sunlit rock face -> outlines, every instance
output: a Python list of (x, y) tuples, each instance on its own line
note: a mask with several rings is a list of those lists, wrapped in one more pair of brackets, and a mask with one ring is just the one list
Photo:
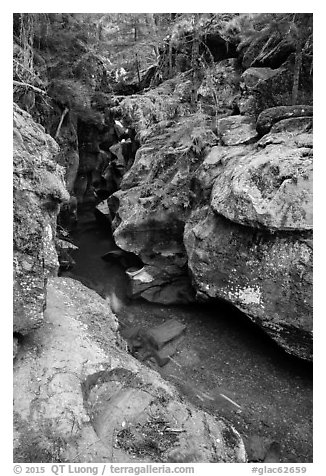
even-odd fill
[(13, 180), (14, 192), (14, 331), (24, 334), (42, 323), (46, 299), (45, 289), (47, 276), (56, 273), (58, 266), (57, 254), (54, 245), (55, 226), (60, 204), (69, 200), (69, 195), (65, 187), (63, 176), (63, 169), (53, 160), (59, 149), (57, 144), (50, 136), (46, 134), (42, 126), (34, 122), (29, 114), (14, 104), (14, 176)]

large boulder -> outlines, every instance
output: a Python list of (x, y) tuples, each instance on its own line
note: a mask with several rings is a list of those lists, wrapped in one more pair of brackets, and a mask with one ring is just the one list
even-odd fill
[(146, 282), (141, 279), (142, 274), (132, 280), (132, 289), (135, 295), (140, 295), (146, 299), (167, 304), (173, 302), (188, 302), (193, 300), (193, 293), (187, 273), (187, 259), (183, 243), (183, 229), (186, 218), (190, 212), (190, 198), (189, 193), (191, 176), (201, 162), (206, 145), (212, 145), (217, 142), (217, 138), (206, 123), (203, 115), (195, 115), (178, 120), (177, 124), (171, 125), (153, 139), (149, 139), (138, 151), (133, 165), (122, 181), (120, 191), (116, 192), (110, 200), (116, 214), (113, 224), (115, 242), (119, 247), (140, 257), (145, 266)]
[(143, 273), (132, 278), (132, 292), (134, 296), (140, 296), (150, 301), (168, 304), (174, 302), (185, 303), (193, 300), (193, 292), (188, 278), (186, 265), (187, 259), (182, 241), (184, 222), (183, 216), (185, 211), (181, 209), (182, 202), (170, 201), (174, 196), (165, 195), (164, 189), (146, 197), (146, 188), (138, 186), (126, 191), (120, 191), (114, 194), (115, 199), (119, 200), (119, 209), (113, 222), (115, 242), (121, 249), (136, 254), (144, 264)]
[(312, 175), (313, 171), (312, 162), (312, 134), (302, 134), (291, 136), (287, 133), (266, 135), (257, 145), (257, 150), (239, 159), (236, 164), (230, 161), (225, 165), (223, 172), (215, 180), (212, 192), (211, 203), (212, 209), (218, 214), (222, 215), (233, 222), (257, 228), (265, 227), (270, 230), (279, 231), (284, 230), (303, 231), (312, 230), (312, 201), (313, 197), (312, 184)]
[[(109, 303), (77, 281), (67, 278), (50, 278), (48, 285), (48, 297), (44, 325), (35, 331), (21, 348), (15, 360), (14, 373), (14, 462), (39, 463), (70, 461), (76, 463), (96, 463), (112, 461), (116, 463), (183, 462), (246, 462), (246, 454), (241, 437), (231, 425), (196, 408), (192, 405), (183, 401), (174, 388), (163, 380), (159, 374), (139, 362), (126, 352), (126, 345), (117, 332), (118, 324), (109, 307)], [(103, 330), (100, 336), (97, 325)]]
[[(307, 360), (311, 359), (312, 297), (312, 134), (304, 131), (310, 130), (311, 123), (294, 121), (295, 117), (282, 116), (272, 127), (279, 125), (279, 132), (270, 132), (254, 144), (245, 145), (249, 125), (256, 135), (252, 119), (245, 119), (243, 130), (239, 127), (234, 137), (231, 131), (224, 130), (232, 146), (215, 145), (213, 140), (209, 152), (196, 157), (186, 146), (185, 132), (174, 135), (180, 126), (185, 131), (189, 125), (190, 118), (185, 118), (176, 125), (170, 125), (159, 135), (149, 139), (138, 151), (134, 165), (122, 181), (122, 190), (114, 195), (116, 218), (114, 222), (114, 236), (118, 246), (127, 251), (137, 254), (142, 260), (144, 268), (130, 272), (133, 293), (158, 302), (186, 302), (185, 293), (178, 294), (188, 266), (197, 298), (211, 300), (222, 298), (234, 304), (264, 330), (288, 352)], [(220, 119), (221, 124), (232, 122), (241, 125), (241, 115)]]
[(242, 74), (243, 88), (242, 95), (238, 103), (240, 114), (253, 115), (257, 118), (260, 112), (267, 108), (284, 104), (291, 104), (291, 94), (293, 82), (293, 75), (286, 67), (281, 67), (276, 69), (268, 68), (250, 67)]
[(308, 105), (295, 105), (293, 106), (281, 106), (268, 108), (261, 112), (257, 119), (257, 123), (256, 127), (258, 132), (262, 135), (266, 134), (269, 132), (273, 125), (282, 120), (291, 118), (308, 117), (312, 117), (313, 113), (313, 107)]
[(45, 133), (44, 128), (33, 121), (30, 115), (14, 104), (14, 144), (13, 148), (14, 160), (14, 177), (13, 181), (14, 191), (14, 304), (14, 331), (25, 334), (42, 324), (46, 293), (45, 286), (48, 275), (56, 272), (58, 268), (58, 261), (54, 243), (56, 219), (61, 203), (68, 202), (69, 196), (65, 187), (62, 168), (55, 161), (55, 157), (58, 152), (58, 145), (50, 136)]
[[(289, 60), (277, 69), (253, 67), (248, 68), (242, 75), (242, 94), (238, 104), (239, 110), (241, 114), (258, 116), (261, 112), (268, 108), (285, 105), (292, 106), (292, 94), (294, 79), (293, 68), (294, 70), (294, 64), (293, 60)], [(312, 89), (311, 78), (304, 76), (300, 77), (298, 99), (299, 104), (312, 104)]]
[(197, 206), (185, 225), (184, 241), (197, 298), (209, 300), (219, 298), (232, 302), (254, 322), (260, 326), (288, 352), (307, 360), (312, 359), (312, 135), (305, 133), (283, 133), (266, 134), (255, 146), (214, 147), (196, 172)]
[(185, 226), (184, 241), (188, 256), (188, 265), (193, 277), (194, 286), (199, 299), (209, 300), (221, 298), (232, 303), (249, 317), (253, 322), (261, 327), (281, 346), (289, 353), (306, 360), (312, 360), (312, 237), (299, 234), (270, 233), (252, 228), (241, 226), (214, 213), (209, 207), (197, 210)]

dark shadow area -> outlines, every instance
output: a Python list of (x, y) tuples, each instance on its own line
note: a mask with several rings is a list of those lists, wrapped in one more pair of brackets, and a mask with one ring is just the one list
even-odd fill
[(97, 224), (91, 206), (87, 205), (80, 214), (78, 225), (70, 236), (79, 249), (72, 253), (76, 264), (72, 271), (62, 275), (77, 279), (100, 294), (104, 298), (109, 297), (114, 293), (122, 303), (122, 309), (116, 313), (123, 329), (126, 325), (148, 329), (159, 326), (171, 318), (187, 326), (172, 361), (161, 367), (149, 359), (145, 363), (161, 373), (163, 377), (173, 383), (184, 397), (200, 408), (212, 414), (230, 421), (245, 438), (258, 434), (267, 445), (274, 440), (279, 442), (281, 449), (281, 461), (307, 462), (312, 460), (311, 436), (312, 406), (312, 365), (289, 355), (281, 348), (258, 326), (234, 306), (223, 300), (183, 305), (166, 306), (147, 302), (142, 299), (129, 300), (129, 280), (119, 259), (106, 261), (102, 256), (111, 251), (119, 251), (108, 228)]

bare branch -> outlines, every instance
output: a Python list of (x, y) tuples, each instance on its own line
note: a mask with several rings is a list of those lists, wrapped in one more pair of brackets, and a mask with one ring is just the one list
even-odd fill
[(20, 82), (15, 80), (13, 80), (13, 84), (17, 86), (25, 87), (33, 89), (35, 91), (41, 93), (39, 94), (47, 95), (46, 91), (45, 91), (30, 84), (24, 82)]
[(62, 124), (64, 119), (66, 115), (69, 111), (69, 109), (67, 108), (65, 108), (61, 116), (59, 124), (57, 130), (55, 134), (54, 139), (57, 139), (59, 135)]

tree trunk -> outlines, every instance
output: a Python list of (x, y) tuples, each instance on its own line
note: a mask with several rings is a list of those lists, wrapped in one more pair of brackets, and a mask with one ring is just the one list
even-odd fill
[(293, 105), (297, 104), (298, 99), (299, 85), (300, 72), (302, 65), (302, 53), (301, 42), (301, 38), (298, 38), (296, 46), (295, 60), (294, 71), (293, 79), (292, 96), (292, 105)]
[(46, 91), (42, 90), (41, 89), (34, 86), (28, 83), (18, 81), (14, 80), (13, 79), (13, 84), (15, 85), (24, 87), (33, 89), (35, 91), (41, 93), (39, 94), (47, 95)]
[(63, 121), (65, 117), (69, 111), (69, 109), (67, 108), (65, 108), (61, 116), (57, 129), (55, 134), (54, 139), (57, 139), (59, 135)]
[(136, 67), (138, 79), (139, 87), (141, 86), (141, 81), (139, 68), (138, 55), (137, 53), (135, 54), (136, 58)]
[(173, 69), (172, 52), (172, 38), (170, 38), (169, 41), (169, 58), (168, 56), (169, 62), (169, 71), (168, 75), (170, 79), (171, 78), (173, 74)]
[(135, 44), (137, 42), (138, 34), (137, 27), (137, 23), (135, 23), (134, 26), (134, 40)]
[(194, 32), (194, 36), (192, 46), (192, 61), (191, 59), (192, 67), (192, 85), (191, 104), (195, 106), (197, 94), (197, 90), (199, 78), (199, 66), (198, 62), (199, 58), (199, 39), (197, 35), (197, 32)]

